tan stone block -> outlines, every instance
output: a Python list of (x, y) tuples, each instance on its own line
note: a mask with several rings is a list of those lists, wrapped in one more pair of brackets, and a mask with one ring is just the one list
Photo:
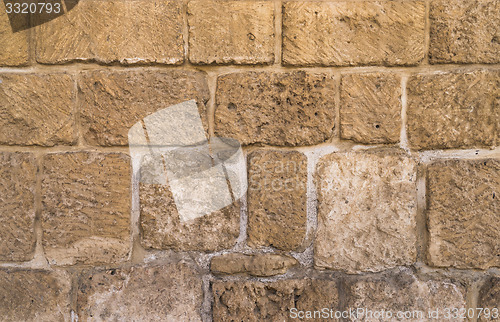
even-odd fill
[(283, 250), (294, 250), (302, 246), (305, 238), (307, 215), (307, 157), (301, 152), (255, 151), (250, 154), (248, 160), (248, 244), (253, 247), (271, 246)]
[(7, 321), (70, 321), (70, 300), (71, 282), (70, 277), (67, 273), (60, 271), (25, 270), (9, 269), (0, 269), (0, 315), (2, 320)]
[(500, 161), (492, 159), (484, 160), (448, 160), (435, 162), (428, 167), (427, 178), (427, 209), (429, 236), (429, 260), (431, 265), (458, 268), (472, 268), (485, 269), (495, 266), (500, 266), (500, 212)]
[(408, 106), (407, 110), (408, 118), (407, 124), (408, 137), (411, 148), (420, 150), (427, 149), (467, 148), (492, 146), (498, 144), (500, 125), (500, 103), (498, 99), (500, 95), (500, 72), (494, 71), (479, 70), (470, 72), (458, 73), (459, 72), (422, 75), (413, 75), (408, 81)]
[(189, 46), (189, 58), (192, 63), (199, 64), (265, 64), (274, 62), (274, 4), (270, 1), (189, 1), (188, 6)]
[(42, 222), (44, 251), (50, 264), (61, 265), (113, 263), (121, 262), (127, 259), (130, 246), (130, 209), (131, 205), (130, 178), (131, 173), (129, 157), (125, 154), (117, 153), (78, 152), (74, 153), (59, 153), (46, 155), (43, 160), (42, 189)]
[(315, 176), (318, 194), (318, 226), (314, 248), (314, 261), (317, 268), (340, 270), (352, 273), (367, 271), (380, 271), (400, 265), (410, 265), (416, 261), (416, 163), (406, 155), (396, 150), (383, 150), (375, 152), (368, 151), (330, 154), (320, 159)]
[(74, 130), (74, 101), (75, 95), (73, 78), (66, 74), (12, 74), (0, 74), (0, 121), (0, 144), (13, 145), (37, 145), (48, 146), (73, 144), (75, 140)]
[(192, 266), (186, 263), (173, 263), (158, 265), (133, 267), (129, 268), (104, 270), (91, 270), (81, 275), (79, 281), (77, 300), (77, 310), (79, 318), (83, 320), (122, 321), (201, 321), (200, 310), (203, 299), (202, 281), (200, 276)]
[(214, 257), (211, 261), (211, 271), (216, 274), (247, 274), (253, 276), (272, 276), (286, 273), (288, 269), (298, 264), (298, 261), (294, 258), (290, 256), (270, 253), (262, 254), (243, 254), (231, 253)]
[(38, 62), (46, 64), (56, 64), (74, 61), (94, 61), (107, 64), (115, 62), (119, 62), (124, 64), (143, 63), (178, 64), (183, 62), (184, 54), (182, 33), (183, 23), (180, 1), (144, 1), (115, 0), (111, 1), (89, 0), (81, 0), (73, 9), (62, 16), (34, 28), (36, 33), (36, 58)]
[(479, 295), (478, 303), (477, 308), (489, 309), (489, 311), (483, 309), (481, 316), (479, 316), (479, 312), (475, 313), (479, 317), (477, 321), (498, 321), (500, 318), (500, 278), (498, 277), (489, 277), (484, 283), (480, 290)]
[(212, 292), (214, 297), (213, 314), (214, 321), (286, 321), (291, 320), (292, 309), (299, 311), (329, 309), (338, 310), (339, 298), (336, 281), (312, 279), (303, 279), (301, 280), (281, 280), (274, 282), (266, 283), (255, 281), (240, 282), (234, 281), (213, 283)]
[(399, 142), (401, 126), (401, 81), (400, 77), (394, 74), (378, 73), (371, 73), (369, 74), (363, 74), (343, 75), (341, 81), (340, 122), (340, 126), (341, 138), (352, 140), (356, 142), (367, 144), (394, 143)]
[(173, 105), (193, 99), (197, 101), (200, 114), (206, 130), (207, 128), (206, 104), (210, 96), (205, 73), (200, 72), (175, 70), (167, 71), (99, 71), (82, 73), (79, 83), (82, 131), (83, 138), (90, 144), (106, 146), (115, 145), (128, 145), (128, 131), (134, 124), (150, 114)]
[(11, 18), (7, 13), (7, 9), (5, 6), (6, 1), (5, 2), (0, 3), (0, 49), (0, 66), (22, 66), (28, 64), (28, 35), (29, 31), (26, 31), (29, 25), (29, 15), (15, 15), (11, 14)]
[(2, 152), (0, 155), (0, 228), (0, 261), (26, 261), (31, 259), (34, 251), (35, 243), (34, 225), (35, 215), (34, 195), (36, 182), (36, 173), (37, 169), (34, 156), (29, 153), (18, 153)]
[(285, 3), (283, 7), (283, 63), (291, 65), (321, 65), (334, 66), (357, 65), (415, 65), (424, 59), (425, 4), (423, 1), (375, 1), (351, 2), (347, 1), (337, 2), (328, 1), (314, 2), (294, 1)]
[(218, 78), (217, 85), (215, 121), (215, 133), (219, 136), (236, 138), (243, 144), (259, 143), (283, 146), (311, 145), (321, 143), (332, 137), (335, 120), (335, 94), (337, 86), (332, 75), (320, 74), (314, 74), (302, 71), (282, 73), (252, 72), (228, 74)]
[(500, 63), (500, 16), (498, 13), (500, 10), (500, 2), (496, 0), (474, 0), (456, 1), (434, 0), (430, 2), (430, 39), (429, 58), (431, 63)]

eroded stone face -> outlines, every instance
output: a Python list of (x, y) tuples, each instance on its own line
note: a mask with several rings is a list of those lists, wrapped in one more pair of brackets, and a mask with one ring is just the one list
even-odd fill
[(430, 74), (426, 75), (422, 74), (411, 76), (408, 81), (408, 87), (407, 127), (408, 137), (411, 148), (419, 150), (436, 149), (487, 147), (497, 145), (499, 141), (500, 117), (500, 107), (498, 99), (500, 95), (500, 71), (495, 71), (477, 70), (479, 71)]
[(77, 302), (77, 309), (79, 318), (85, 321), (90, 320), (120, 320), (137, 321), (141, 320), (176, 321), (202, 321), (199, 310), (203, 300), (202, 282), (201, 277), (196, 271), (191, 264), (181, 262), (173, 264), (157, 264), (149, 267), (141, 266), (121, 269), (99, 270), (91, 270), (81, 275), (79, 279)]
[(301, 280), (283, 280), (267, 283), (250, 281), (246, 282), (213, 282), (212, 291), (214, 297), (213, 316), (214, 321), (287, 321), (291, 318), (290, 310), (294, 308), (298, 310), (311, 310), (325, 308), (332, 308), (335, 312), (339, 301), (336, 281), (311, 279)]
[(500, 7), (498, 1), (494, 0), (479, 1), (477, 0), (455, 1), (438, 0), (430, 2), (430, 46), (429, 58), (431, 63), (500, 63), (500, 17), (498, 14)]
[(406, 155), (396, 150), (382, 150), (375, 152), (366, 151), (362, 152), (332, 153), (322, 158), (318, 164), (315, 177), (318, 194), (318, 226), (314, 248), (314, 262), (316, 267), (356, 273), (366, 271), (380, 271), (400, 265), (411, 265), (416, 259), (416, 163)]
[(240, 254), (232, 253), (214, 257), (211, 261), (211, 272), (218, 274), (247, 274), (253, 276), (272, 276), (286, 273), (288, 269), (298, 264), (297, 260), (290, 256), (277, 254)]
[(429, 235), (429, 260), (431, 265), (460, 268), (474, 268), (485, 269), (495, 266), (500, 266), (500, 206), (500, 161), (493, 159), (483, 160), (450, 160), (433, 162), (428, 168), (427, 177), (427, 194), (428, 204), (427, 211)]
[(0, 261), (26, 261), (31, 259), (35, 244), (34, 222), (35, 216), (34, 194), (36, 182), (36, 170), (35, 157), (29, 153), (18, 153), (2, 152), (0, 155), (0, 227), (4, 227), (0, 231)]
[(250, 154), (248, 158), (248, 244), (253, 247), (271, 246), (284, 250), (294, 250), (300, 247), (304, 241), (306, 231), (307, 211), (307, 157), (301, 152), (255, 151)]
[[(108, 64), (114, 62), (119, 62), (124, 64), (145, 63), (178, 64), (184, 60), (182, 34), (183, 22), (180, 2), (160, 0), (155, 2), (144, 0), (137, 1), (117, 0), (108, 1), (92, 0), (79, 1), (74, 8), (62, 16), (45, 23), (35, 28), (37, 34), (36, 41), (36, 58), (38, 62), (46, 64), (57, 64), (75, 61), (94, 61)], [(70, 0), (67, 5), (76, 2)]]
[(135, 123), (140, 121), (145, 117), (159, 110), (167, 108), (172, 105), (194, 99), (197, 101), (200, 115), (206, 130), (207, 128), (206, 103), (210, 97), (205, 73), (199, 72), (174, 70), (170, 71), (119, 71), (111, 72), (105, 71), (83, 72), (79, 82), (81, 111), (82, 135), (85, 141), (93, 145), (111, 146), (128, 144), (128, 131)]
[(20, 29), (26, 29), (29, 23), (29, 16), (19, 14), (14, 17), (12, 22), (10, 21), (4, 1), (0, 5), (0, 48), (3, 48), (0, 52), (0, 66), (20, 66), (28, 64), (28, 32), (19, 30)]
[(356, 142), (367, 144), (394, 143), (399, 143), (401, 127), (401, 81), (399, 76), (393, 74), (379, 73), (372, 73), (368, 74), (361, 74), (343, 75), (341, 81), (340, 124), (341, 138), (352, 140)]
[[(498, 319), (498, 312), (500, 300), (500, 277), (489, 277), (484, 283), (479, 293), (478, 307), (483, 308), (487, 308), (490, 310), (488, 314), (485, 309), (482, 313), (482, 316), (477, 321), (494, 321)], [(492, 310), (496, 308), (496, 311)]]
[(70, 315), (71, 310), (70, 305), (70, 300), (71, 280), (69, 275), (63, 271), (20, 270), (12, 269), (0, 269), (0, 315), (4, 321), (67, 321), (71, 320)]
[(357, 2), (296, 2), (285, 2), (283, 9), (283, 63), (293, 65), (321, 65), (334, 66), (357, 65), (417, 65), (424, 57), (425, 3), (421, 1), (387, 2), (369, 1)]
[(241, 64), (273, 63), (274, 59), (274, 19), (273, 14), (274, 6), (272, 2), (266, 1), (204, 1), (189, 1), (188, 6), (189, 46), (189, 58), (192, 63), (199, 64), (226, 64), (230, 63)]
[(43, 159), (42, 190), (42, 222), (44, 250), (49, 263), (59, 265), (114, 263), (121, 262), (127, 259), (130, 246), (130, 173), (131, 175), (129, 156), (118, 153), (76, 152), (48, 154)]
[(337, 86), (332, 76), (325, 74), (313, 74), (302, 71), (285, 73), (251, 72), (230, 74), (219, 77), (217, 83), (215, 122), (215, 132), (217, 136), (235, 138), (243, 145), (258, 143), (283, 146), (311, 145), (321, 143), (330, 138), (333, 134), (335, 118), (335, 90)]
[(70, 75), (59, 73), (55, 74), (12, 74), (0, 74), (0, 120), (0, 144), (11, 145), (37, 145), (48, 146), (73, 144), (75, 141), (74, 130), (74, 82)]

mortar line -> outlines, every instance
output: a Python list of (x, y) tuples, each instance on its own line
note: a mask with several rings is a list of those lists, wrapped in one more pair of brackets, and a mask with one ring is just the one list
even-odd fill
[(417, 164), (416, 191), (416, 236), (417, 260), (423, 263), (427, 263), (427, 253), (429, 244), (429, 238), (427, 226), (427, 219), (426, 210), (427, 206), (426, 189), (426, 177), (427, 171), (426, 166), (422, 164)]
[(335, 98), (335, 128), (334, 137), (335, 137), (340, 140), (341, 138), (341, 115), (340, 111), (341, 107), (341, 90), (342, 74), (340, 73), (334, 73), (335, 83), (335, 87), (336, 85), (334, 100)]
[(424, 58), (422, 62), (420, 63), (423, 65), (429, 65), (430, 42), (430, 0), (426, 0), (425, 2), (424, 33)]
[(218, 76), (216, 73), (210, 72), (207, 76), (207, 81), (209, 90), (209, 94), (210, 98), (207, 104), (207, 109), (206, 114), (207, 112), (208, 130), (209, 136), (210, 138), (215, 136), (215, 118), (216, 102), (216, 98), (217, 82)]
[(183, 64), (180, 66), (185, 66), (190, 64), (189, 59), (189, 33), (188, 12), (188, 1), (190, 0), (183, 0), (182, 3), (181, 7), (181, 11), (183, 22), (182, 30), (183, 42), (183, 47), (184, 57)]
[(401, 83), (400, 87), (401, 93), (401, 122), (400, 137), (400, 141), (399, 145), (401, 149), (405, 150), (407, 153), (411, 153), (408, 140), (407, 129), (407, 86), (408, 76), (404, 74), (401, 77)]
[(275, 0), (274, 3), (274, 46), (275, 44), (274, 53), (274, 65), (280, 66), (282, 63), (282, 28), (283, 24), (282, 15), (282, 0)]

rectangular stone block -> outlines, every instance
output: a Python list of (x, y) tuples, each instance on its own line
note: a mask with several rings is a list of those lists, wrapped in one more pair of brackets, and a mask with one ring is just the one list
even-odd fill
[(283, 4), (283, 62), (288, 65), (313, 65), (336, 66), (359, 65), (415, 65), (424, 59), (425, 1), (364, 1), (360, 2), (344, 1), (339, 2), (327, 1), (316, 2), (290, 1)]
[(306, 231), (307, 213), (307, 158), (303, 153), (295, 152), (266, 151), (262, 150), (253, 152), (248, 156), (248, 244), (253, 247), (271, 246), (283, 250), (294, 250), (303, 246)]
[(71, 314), (70, 301), (71, 281), (69, 274), (63, 271), (22, 270), (14, 269), (0, 269), (0, 315), (4, 321), (71, 321)]
[[(338, 309), (339, 299), (336, 281), (313, 279), (303, 279), (301, 280), (282, 280), (266, 283), (256, 281), (238, 282), (240, 281), (214, 282), (212, 286), (212, 293), (214, 297), (213, 316), (213, 321), (292, 321), (299, 318), (299, 311), (303, 311), (304, 319), (312, 319), (314, 313), (310, 312), (310, 318), (304, 311), (322, 310), (322, 308), (332, 309), (334, 313)], [(338, 319), (332, 318), (324, 321), (335, 321)], [(321, 320), (316, 316), (316, 321)]]
[(340, 103), (340, 128), (341, 138), (346, 139), (365, 144), (387, 144), (399, 142), (401, 126), (401, 81), (400, 77), (394, 74), (378, 73), (371, 73), (367, 74), (359, 74), (343, 75), (341, 80)]
[(86, 321), (90, 320), (119, 321), (201, 321), (200, 310), (203, 299), (202, 281), (200, 275), (196, 271), (193, 264), (182, 262), (177, 263), (157, 264), (146, 266), (138, 266), (127, 268), (102, 270), (96, 269), (86, 271), (79, 277), (77, 299), (77, 311), (79, 319)]
[(340, 270), (351, 273), (382, 271), (396, 266), (410, 265), (416, 261), (416, 216), (417, 212), (416, 195), (416, 163), (406, 155), (396, 150), (383, 150), (374, 152), (367, 151), (361, 152), (333, 153), (321, 158), (317, 166), (315, 177), (318, 194), (318, 225), (314, 249), (314, 263), (317, 268)]
[(213, 257), (210, 264), (211, 271), (216, 274), (242, 274), (263, 277), (277, 275), (286, 273), (288, 269), (298, 264), (298, 262), (294, 257), (272, 253), (260, 254), (250, 254), (230, 253)]
[(131, 193), (130, 189), (131, 173), (129, 156), (119, 153), (77, 152), (48, 154), (43, 159), (42, 182), (42, 222), (44, 251), (50, 264), (61, 265), (118, 263), (127, 259), (130, 246), (130, 221)]
[(40, 25), (35, 28), (36, 36), (36, 58), (39, 63), (50, 64), (57, 64), (75, 61), (93, 61), (106, 64), (117, 62), (124, 64), (143, 63), (174, 64), (182, 63), (184, 59), (183, 39), (182, 35), (183, 23), (180, 1), (168, 1), (164, 0), (154, 1), (143, 0), (139, 1), (117, 0), (108, 1), (92, 0), (81, 0), (76, 4), (72, 1), (67, 1), (74, 8), (62, 16)]
[[(7, 14), (7, 9), (5, 5), (6, 1), (2, 1), (0, 4), (0, 49), (0, 66), (23, 66), (28, 64), (28, 35), (29, 31), (25, 30), (29, 27), (29, 15), (21, 15)], [(9, 1), (8, 3), (12, 4), (15, 2)]]
[(408, 81), (407, 133), (411, 148), (416, 150), (437, 149), (486, 147), (497, 145), (499, 141), (500, 121), (500, 107), (498, 97), (500, 97), (500, 71), (476, 70), (478, 71), (429, 74), (412, 75)]
[(490, 267), (500, 266), (500, 212), (500, 161), (493, 159), (483, 160), (455, 160), (437, 161), (428, 166), (427, 177), (427, 211), (429, 235), (429, 261), (431, 265), (443, 267), (466, 268), (486, 269)]
[(39, 145), (43, 146), (68, 145), (75, 143), (75, 128), (74, 101), (75, 97), (74, 82), (70, 75), (59, 73), (50, 74), (2, 73), (0, 77), (0, 124), (0, 144), (9, 145)]
[(189, 58), (192, 63), (199, 64), (266, 64), (274, 62), (274, 4), (270, 1), (188, 1), (189, 48)]
[(81, 73), (79, 81), (81, 117), (82, 134), (86, 142), (92, 145), (111, 146), (128, 144), (128, 132), (131, 127), (148, 115), (173, 105), (190, 100), (195, 99), (198, 104), (199, 113), (206, 130), (208, 126), (206, 112), (206, 104), (210, 96), (205, 73), (200, 72), (177, 70), (163, 71), (93, 71)]
[(431, 63), (457, 63), (461, 64), (474, 63), (500, 63), (500, 16), (498, 13), (500, 10), (500, 2), (497, 0), (472, 0), (456, 1), (434, 0), (430, 2), (430, 30), (429, 59)]
[(215, 132), (217, 136), (237, 138), (243, 145), (258, 143), (283, 146), (312, 145), (321, 143), (332, 137), (335, 120), (335, 94), (337, 86), (332, 75), (324, 74), (317, 74), (301, 71), (284, 73), (251, 72), (241, 73), (235, 73), (218, 77), (217, 84), (215, 120)]
[[(486, 310), (477, 313), (478, 321), (484, 322), (485, 321), (498, 321), (500, 317), (500, 277), (495, 277), (493, 276), (486, 279), (484, 283), (479, 292), (478, 307)], [(478, 314), (481, 313), (481, 315)]]
[(34, 230), (35, 210), (34, 197), (36, 181), (36, 175), (37, 169), (34, 156), (29, 153), (20, 153), (2, 152), (0, 155), (0, 228), (0, 261), (26, 261), (31, 259), (35, 248), (35, 235)]

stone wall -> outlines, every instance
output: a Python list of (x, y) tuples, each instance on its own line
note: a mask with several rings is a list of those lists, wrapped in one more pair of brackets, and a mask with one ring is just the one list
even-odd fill
[[(0, 2), (0, 320), (17, 321), (157, 320), (163, 321), (281, 321), (326, 308), (330, 320), (430, 320), (429, 312), (439, 310), (435, 320), (456, 321), (468, 316), (470, 321), (500, 320), (475, 308), (500, 308), (500, 0), (354, 1), (253, 1), (81, 0), (78, 4), (64, 0), (66, 14), (41, 24), (39, 14), (7, 16), (4, 2)], [(168, 186), (140, 182), (133, 176), (127, 134), (131, 126), (156, 110), (195, 98), (209, 135), (235, 138), (241, 142), (247, 164), (248, 191), (243, 199), (212, 214), (182, 223)], [(351, 315), (357, 307), (373, 311), (375, 315)], [(11, 23), (23, 27), (13, 33)], [(383, 310), (394, 316), (376, 316)]]

